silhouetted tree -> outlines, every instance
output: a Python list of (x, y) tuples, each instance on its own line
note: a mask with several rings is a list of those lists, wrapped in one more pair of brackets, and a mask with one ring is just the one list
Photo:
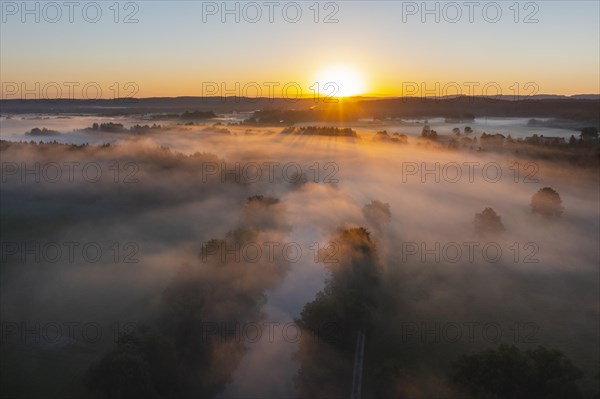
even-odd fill
[(532, 196), (530, 205), (533, 213), (537, 213), (549, 217), (556, 217), (561, 216), (564, 210), (560, 196), (555, 190), (549, 187), (544, 187)]
[(582, 397), (576, 383), (584, 374), (570, 362), (560, 351), (547, 349), (541, 346), (536, 349), (523, 351), (514, 346), (501, 345), (498, 349), (485, 351), (477, 354), (465, 355), (455, 362), (450, 373), (451, 380), (456, 384), (477, 397), (511, 399), (551, 399), (574, 399)]
[(421, 136), (424, 138), (434, 141), (437, 140), (438, 135), (436, 131), (431, 129), (429, 125), (425, 125), (422, 130)]
[(501, 221), (501, 217), (497, 215), (495, 211), (491, 208), (485, 208), (482, 213), (475, 213), (474, 223), (475, 229), (478, 234), (496, 234), (504, 231), (505, 228)]
[(375, 244), (371, 239), (369, 231), (362, 227), (339, 230), (332, 239), (330, 248), (323, 250), (319, 257), (331, 273), (324, 289), (318, 293), (314, 301), (307, 303), (302, 310), (300, 318), (294, 321), (303, 331), (295, 357), (300, 361), (300, 367), (295, 378), (295, 384), (299, 397), (316, 398), (348, 397), (352, 379), (352, 369), (357, 330), (364, 330), (368, 332), (373, 325), (373, 314), (380, 305), (381, 285), (380, 267)]
[(598, 138), (598, 130), (597, 128), (592, 126), (593, 127), (585, 127), (581, 129), (580, 133), (580, 137), (585, 140), (588, 139), (593, 139)]
[(177, 370), (178, 364), (174, 345), (162, 335), (145, 327), (139, 327), (135, 330), (126, 332), (120, 335), (114, 347), (88, 369), (84, 381), (89, 390), (97, 392), (108, 398), (145, 398), (170, 397), (177, 396)]
[(406, 134), (394, 133), (393, 133), (392, 137), (392, 141), (395, 142), (402, 144), (406, 144), (408, 141), (408, 137)]
[(574, 135), (571, 135), (571, 136), (569, 140), (569, 145), (571, 146), (575, 146), (577, 144), (577, 140)]
[(257, 322), (263, 318), (262, 307), (266, 302), (265, 292), (281, 283), (288, 269), (287, 260), (276, 254), (272, 260), (260, 259), (257, 263), (234, 257), (223, 257), (222, 249), (240, 248), (249, 243), (256, 242), (265, 229), (273, 233), (281, 233), (288, 228), (282, 206), (277, 198), (256, 195), (248, 198), (238, 227), (227, 233), (223, 239), (212, 239), (202, 247), (198, 262), (182, 264), (161, 297), (158, 317), (153, 328), (142, 328), (122, 334), (116, 343), (100, 360), (89, 368), (85, 378), (87, 387), (101, 396), (115, 398), (211, 398), (224, 390), (247, 350), (246, 344), (236, 329), (239, 323)]

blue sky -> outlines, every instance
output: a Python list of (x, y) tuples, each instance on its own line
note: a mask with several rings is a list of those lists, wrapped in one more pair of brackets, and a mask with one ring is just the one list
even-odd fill
[[(49, 82), (98, 82), (107, 97), (112, 83), (137, 82), (137, 96), (202, 95), (204, 82), (215, 82), (229, 87), (250, 82), (297, 82), (306, 90), (322, 71), (334, 66), (348, 67), (360, 73), (368, 94), (385, 95), (402, 94), (405, 82), (413, 82), (430, 89), (453, 82), (465, 89), (465, 82), (497, 83), (507, 95), (517, 86), (523, 94), (527, 83), (534, 82), (538, 93), (570, 94), (599, 92), (600, 48), (599, 1), (473, 2), (473, 21), (469, 20), (467, 2), (340, 1), (336, 2), (273, 2), (273, 22), (269, 21), (269, 2), (227, 2), (226, 7), (238, 10), (239, 23), (235, 21), (236, 13), (226, 15), (222, 22), (224, 2), (176, 1), (147, 1), (125, 2), (76, 2), (71, 23), (64, 2), (27, 2), (26, 7), (31, 13), (23, 15), (22, 3), (2, 1), (1, 46), (1, 77), (4, 93), (7, 82), (25, 83), (29, 88)], [(423, 6), (439, 11), (423, 15)], [(324, 18), (330, 14), (337, 22), (325, 23)], [(138, 22), (124, 23), (126, 15)], [(55, 4), (61, 9), (62, 17), (57, 17)], [(98, 7), (102, 13), (93, 24)], [(293, 24), (298, 7), (302, 13)], [(257, 18), (256, 9), (261, 9), (262, 16)]]

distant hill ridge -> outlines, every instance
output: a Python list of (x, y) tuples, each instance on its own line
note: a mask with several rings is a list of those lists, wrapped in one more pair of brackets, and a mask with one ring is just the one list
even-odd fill
[(476, 117), (539, 117), (571, 119), (596, 121), (600, 119), (600, 95), (590, 94), (582, 94), (571, 96), (549, 95), (538, 95), (526, 98), (514, 99), (511, 95), (495, 98), (462, 96), (445, 98), (427, 97), (394, 97), (376, 98), (356, 97), (345, 99), (338, 103), (329, 103), (317, 102), (311, 98), (294, 100), (279, 98), (205, 97), (160, 97), (128, 99), (74, 100), (64, 99), (52, 100), (20, 99), (0, 100), (0, 113), (7, 114), (42, 113), (47, 114), (87, 114), (113, 116), (137, 114), (186, 113), (213, 112), (217, 114), (237, 112), (272, 111), (299, 112), (304, 114), (302, 119), (311, 121), (311, 116), (326, 113), (345, 120), (373, 117), (416, 118), (446, 117), (456, 115), (472, 114)]

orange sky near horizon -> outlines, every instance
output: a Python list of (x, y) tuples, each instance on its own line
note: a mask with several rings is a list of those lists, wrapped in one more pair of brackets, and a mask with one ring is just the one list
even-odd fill
[[(99, 20), (93, 23), (80, 10), (74, 13), (74, 22), (67, 21), (65, 12), (57, 23), (49, 23), (49, 13), (40, 8), (39, 22), (35, 22), (36, 15), (20, 15), (20, 10), (3, 7), (0, 41), (1, 98), (45, 98), (54, 95), (61, 98), (163, 97), (215, 95), (302, 98), (315, 96), (317, 81), (322, 95), (333, 95), (337, 90), (323, 89), (324, 77), (336, 80), (338, 94), (372, 96), (510, 95), (519, 97), (534, 94), (600, 94), (600, 4), (592, 1), (557, 1), (540, 3), (534, 13), (522, 2), (517, 10), (508, 3), (499, 3), (501, 19), (491, 22), (491, 15), (473, 12), (473, 21), (468, 20), (464, 9), (461, 20), (453, 21), (445, 5), (438, 7), (438, 16), (416, 11), (408, 13), (404, 2), (341, 2), (334, 7), (321, 3), (299, 3), (301, 19), (291, 23), (291, 14), (274, 13), (271, 23), (264, 12), (257, 22), (248, 21), (251, 16), (241, 5), (238, 16), (204, 8), (206, 2), (139, 2), (137, 11), (123, 8), (118, 15), (103, 2)], [(350, 70), (360, 78), (325, 73), (334, 68)], [(123, 23), (132, 18), (136, 23)]]

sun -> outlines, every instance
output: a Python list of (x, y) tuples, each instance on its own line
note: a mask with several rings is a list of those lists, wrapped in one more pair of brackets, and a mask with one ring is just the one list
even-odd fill
[(313, 86), (313, 90), (322, 96), (331, 97), (346, 97), (358, 95), (366, 92), (364, 80), (360, 73), (351, 67), (341, 66), (335, 66), (322, 71), (317, 76), (315, 85)]

